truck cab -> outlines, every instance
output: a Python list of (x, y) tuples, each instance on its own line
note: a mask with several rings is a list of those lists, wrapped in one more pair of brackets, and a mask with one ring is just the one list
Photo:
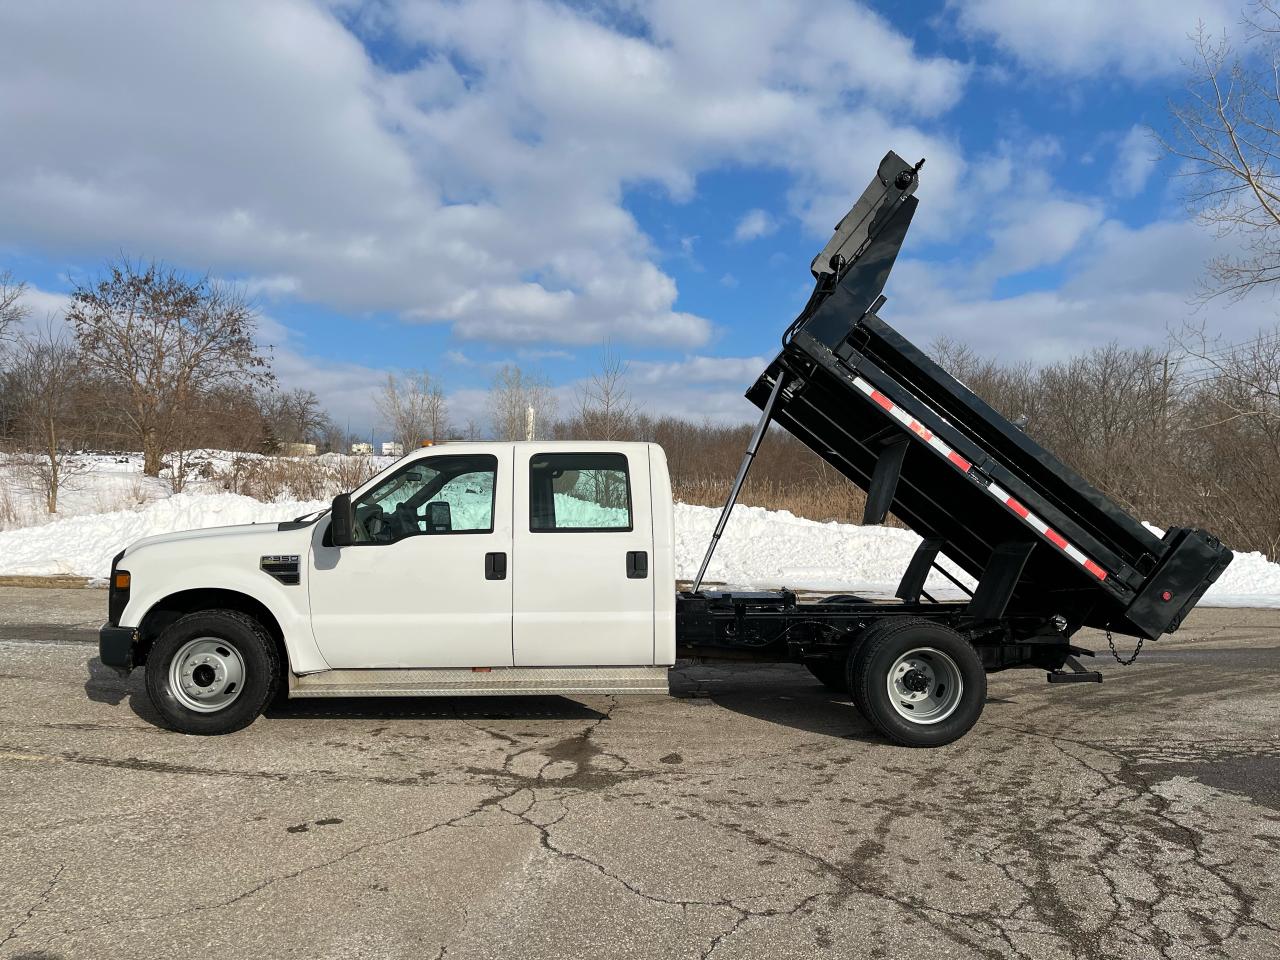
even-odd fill
[(188, 733), (222, 733), (248, 725), (280, 690), (293, 697), (537, 693), (666, 692), (666, 670), (675, 660), (674, 528), (666, 456), (655, 443), (552, 442), (447, 443), (412, 452), (336, 502), (334, 510), (288, 522), (200, 530), (143, 539), (115, 558), (111, 577), (108, 622), (101, 631), (102, 662), (123, 670), (145, 665), (148, 692), (169, 724)]

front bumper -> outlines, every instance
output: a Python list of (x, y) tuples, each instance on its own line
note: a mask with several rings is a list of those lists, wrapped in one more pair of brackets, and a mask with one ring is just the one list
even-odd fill
[(99, 631), (99, 649), (101, 662), (106, 666), (110, 667), (124, 674), (128, 674), (134, 666), (134, 655), (136, 636), (136, 629), (132, 627), (122, 627), (106, 624)]

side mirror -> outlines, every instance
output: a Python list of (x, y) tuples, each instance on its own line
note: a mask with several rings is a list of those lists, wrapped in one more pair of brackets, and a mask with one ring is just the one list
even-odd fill
[(435, 501), (428, 504), (428, 519), (429, 533), (446, 533), (451, 532), (451, 508), (449, 502)]
[(332, 544), (337, 547), (349, 546), (354, 543), (353, 531), (354, 527), (354, 512), (349, 494), (340, 494), (333, 499), (329, 532)]

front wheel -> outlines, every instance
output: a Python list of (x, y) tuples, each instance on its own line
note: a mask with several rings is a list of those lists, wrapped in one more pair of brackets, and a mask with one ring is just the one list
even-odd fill
[(913, 619), (887, 623), (869, 632), (861, 648), (850, 662), (855, 701), (866, 717), (889, 739), (901, 745), (915, 747), (941, 746), (956, 740), (969, 731), (981, 716), (986, 697), (986, 673), (976, 650), (963, 637), (947, 627), (926, 620)]
[(145, 680), (149, 697), (169, 727), (184, 734), (215, 735), (233, 732), (251, 724), (273, 698), (280, 684), (281, 662), (274, 642), (257, 620), (233, 610), (205, 610), (185, 615), (166, 628), (156, 641), (147, 658)]

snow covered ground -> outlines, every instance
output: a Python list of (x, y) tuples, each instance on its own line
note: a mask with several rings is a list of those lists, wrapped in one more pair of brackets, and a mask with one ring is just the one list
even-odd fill
[[(327, 506), (327, 501), (289, 499), (270, 503), (218, 490), (214, 479), (190, 484), (185, 492), (171, 495), (162, 481), (142, 480), (138, 463), (105, 458), (78, 476), (78, 492), (65, 500), (68, 515), (36, 525), (0, 531), (0, 574), (35, 575), (67, 574), (98, 578), (108, 576), (111, 556), (140, 537), (179, 530), (290, 519)], [(920, 539), (907, 530), (807, 520), (784, 512), (741, 506), (736, 508), (707, 575), (708, 581), (752, 588), (787, 586), (817, 590), (891, 594)], [(1260, 553), (1239, 554), (1220, 580), (1206, 593), (1205, 605), (1280, 607), (1280, 565), (1268, 562)], [(676, 570), (682, 580), (695, 576), (719, 513), (715, 508), (676, 504)], [(945, 578), (933, 573), (926, 587), (934, 596), (953, 597), (959, 594)]]
[[(169, 468), (158, 478), (144, 476), (142, 455), (135, 453), (86, 453), (68, 457), (65, 466), (66, 474), (58, 494), (59, 513), (50, 516), (45, 509), (44, 494), (17, 457), (0, 454), (0, 530), (42, 525), (77, 516), (136, 509), (174, 495), (175, 489)], [(186, 481), (182, 490), (194, 494), (215, 494), (229, 491), (238, 492), (262, 479), (263, 467), (274, 467), (286, 478), (291, 472), (317, 477), (345, 473), (353, 475), (380, 470), (396, 460), (392, 457), (354, 457), (331, 454), (314, 457), (287, 458), (217, 450), (188, 450), (179, 463)], [(289, 495), (287, 488), (284, 495), (265, 499), (294, 500), (307, 498)]]

